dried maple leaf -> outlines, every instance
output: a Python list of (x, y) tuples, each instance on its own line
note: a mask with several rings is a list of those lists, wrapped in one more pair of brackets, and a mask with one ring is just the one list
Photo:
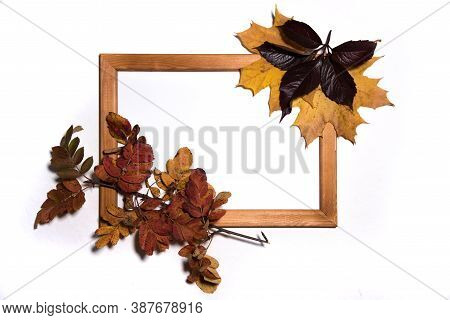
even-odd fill
[(272, 27), (268, 28), (264, 27), (253, 22), (251, 23), (250, 28), (242, 32), (236, 34), (242, 45), (249, 51), (253, 53), (258, 53), (257, 47), (261, 45), (266, 41), (286, 47), (303, 52), (303, 48), (291, 43), (286, 42), (283, 38), (278, 27), (283, 24), (291, 18), (284, 17), (276, 8), (273, 18), (273, 23)]
[(48, 223), (58, 216), (60, 217), (68, 213), (73, 213), (81, 208), (85, 201), (85, 196), (78, 181), (76, 180), (71, 180), (58, 183), (55, 189), (52, 190), (47, 193), (47, 200), (42, 204), (41, 208), (36, 217), (34, 226), (35, 230), (39, 224), (44, 224)]
[(291, 105), (300, 107), (300, 111), (293, 125), (299, 127), (307, 145), (319, 136), (321, 136), (326, 123), (331, 123), (334, 127), (338, 136), (340, 136), (354, 143), (356, 134), (356, 127), (360, 124), (365, 123), (364, 119), (359, 115), (358, 111), (359, 107), (363, 107), (376, 108), (387, 105), (394, 106), (387, 98), (386, 91), (378, 87), (378, 83), (380, 79), (372, 79), (363, 75), (364, 71), (380, 58), (375, 57), (360, 66), (349, 71), (356, 83), (357, 91), (353, 103), (352, 110), (343, 105), (340, 105), (329, 99), (325, 95), (319, 88), (301, 98), (295, 100)]
[(320, 37), (306, 24), (293, 20), (286, 19), (277, 25), (278, 34), (282, 39), (291, 44), (295, 42), (305, 48), (303, 53), (272, 40), (275, 31), (271, 31), (270, 36), (263, 32), (253, 32), (252, 44), (258, 44), (257, 51), (263, 58), (241, 69), (239, 86), (249, 89), (255, 94), (264, 88), (270, 87), (269, 107), (271, 112), (282, 109), (282, 117), (289, 113), (292, 107), (300, 107), (300, 112), (293, 125), (300, 128), (302, 135), (308, 144), (321, 135), (326, 123), (332, 123), (338, 135), (354, 143), (357, 126), (364, 122), (356, 110), (361, 106), (374, 108), (385, 105), (393, 105), (386, 97), (386, 91), (378, 87), (379, 79), (371, 79), (363, 76), (363, 72), (379, 58), (372, 58), (376, 42), (370, 41), (349, 41), (331, 50), (328, 45), (329, 39), (323, 45)]
[(270, 87), (269, 108), (269, 114), (275, 111), (281, 110), (279, 98), (280, 92), (279, 87), (280, 89), (281, 80), (285, 72), (277, 68), (276, 68), (264, 59), (260, 59), (253, 63), (240, 69), (240, 78), (238, 86), (251, 90), (253, 95), (255, 95), (264, 88)]

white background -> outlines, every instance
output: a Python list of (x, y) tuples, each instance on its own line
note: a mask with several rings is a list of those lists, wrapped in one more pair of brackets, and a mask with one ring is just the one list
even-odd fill
[[(47, 168), (50, 146), (59, 142), (60, 136), (70, 124), (81, 124), (85, 129), (80, 136), (87, 152), (97, 159), (98, 139), (98, 53), (247, 53), (233, 34), (247, 28), (251, 20), (269, 27), (273, 1), (79, 1), (4, 1), (10, 8), (0, 3), (0, 97), (2, 150), (0, 160), (1, 169), (0, 296), (5, 297), (32, 280), (7, 300), (90, 301), (182, 300), (186, 301), (227, 300), (241, 306), (248, 301), (247, 313), (265, 312), (283, 301), (310, 299), (414, 299), (438, 300), (450, 296), (449, 225), (448, 201), (450, 174), (448, 163), (448, 119), (450, 115), (448, 99), (448, 6), (416, 25), (422, 19), (443, 5), (444, 1), (278, 1), (280, 12), (311, 24), (322, 36), (333, 28), (332, 46), (350, 39), (384, 39), (378, 54), (386, 56), (371, 69), (370, 75), (383, 78), (380, 85), (389, 90), (389, 96), (396, 106), (360, 112), (370, 124), (359, 126), (356, 146), (340, 138), (338, 145), (338, 187), (339, 229), (264, 229), (272, 242), (266, 248), (217, 237), (210, 252), (219, 259), (223, 283), (214, 295), (208, 296), (183, 282), (186, 276), (176, 250), (142, 260), (133, 249), (133, 241), (129, 239), (110, 250), (94, 253), (88, 243), (97, 224), (98, 192), (88, 192), (86, 205), (76, 215), (55, 221), (34, 231), (32, 227), (35, 215), (54, 182)], [(240, 117), (252, 114), (251, 125), (262, 125), (269, 120), (265, 94), (254, 98), (242, 89), (228, 90), (246, 104), (246, 112), (231, 108), (227, 117), (245, 123)], [(158, 121), (167, 121), (167, 116), (149, 104), (123, 91), (122, 101), (137, 101), (132, 107), (143, 107)], [(165, 99), (163, 93), (145, 89), (145, 79), (126, 74), (122, 80), (134, 83), (150, 99)], [(245, 197), (237, 195), (234, 207), (251, 207), (257, 205), (258, 189), (248, 189)], [(306, 188), (310, 185), (286, 175), (289, 190), (302, 199), (295, 187)], [(293, 118), (274, 122), (269, 125), (288, 127)], [(238, 77), (234, 75), (220, 81), (233, 86)], [(254, 181), (262, 188), (276, 188), (261, 179)], [(67, 258), (43, 275), (38, 276), (63, 258)], [(305, 151), (312, 159), (317, 147)], [(231, 97), (223, 96), (220, 103), (225, 106)], [(232, 180), (227, 180), (225, 187), (233, 191)], [(255, 234), (258, 230), (244, 230)]]

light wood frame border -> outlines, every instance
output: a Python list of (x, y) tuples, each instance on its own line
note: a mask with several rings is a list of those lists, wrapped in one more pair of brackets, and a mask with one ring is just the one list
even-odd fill
[[(118, 72), (123, 71), (149, 72), (154, 71), (180, 72), (187, 71), (207, 71), (212, 72), (237, 71), (241, 68), (259, 59), (259, 55), (244, 54), (112, 54), (101, 54), (99, 58), (100, 76), (100, 106), (99, 110), (100, 154), (101, 160), (103, 150), (117, 147), (115, 140), (109, 135), (105, 119), (106, 115), (110, 112), (118, 112)], [(337, 175), (336, 152), (336, 134), (332, 124), (327, 124), (324, 129), (323, 136), (319, 138), (320, 184), (320, 208), (316, 210), (301, 209), (279, 210), (272, 210), (256, 209), (246, 210), (242, 209), (228, 210), (226, 215), (216, 223), (217, 226), (226, 227), (337, 227)], [(99, 210), (105, 210), (108, 204), (117, 204), (117, 194), (115, 190), (100, 188), (99, 201)]]

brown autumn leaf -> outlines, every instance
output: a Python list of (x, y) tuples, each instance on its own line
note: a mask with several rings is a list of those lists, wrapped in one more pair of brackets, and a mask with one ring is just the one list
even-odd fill
[(117, 179), (111, 176), (107, 173), (103, 164), (95, 166), (94, 171), (95, 176), (100, 180), (107, 183), (112, 184), (118, 181), (117, 180)]
[(77, 179), (72, 179), (74, 180), (66, 180), (62, 181), (63, 186), (68, 190), (73, 193), (75, 193), (80, 192), (82, 188), (80, 184)]
[(77, 180), (71, 180), (64, 183), (58, 183), (55, 189), (52, 190), (47, 193), (47, 200), (42, 204), (41, 208), (36, 217), (34, 226), (35, 230), (39, 224), (44, 224), (48, 223), (58, 216), (60, 217), (68, 213), (73, 213), (81, 208), (85, 201), (85, 197), (84, 193), (81, 189), (81, 186)]
[(148, 255), (152, 255), (154, 251), (162, 252), (169, 248), (170, 240), (171, 229), (172, 229), (170, 222), (167, 216), (157, 211), (150, 211), (145, 213), (146, 217), (144, 218), (147, 220), (142, 221), (139, 226), (138, 236), (139, 244), (140, 248)]
[(379, 59), (379, 57), (375, 57), (362, 65), (349, 71), (354, 79), (357, 88), (357, 92), (353, 104), (353, 110), (344, 105), (340, 105), (327, 98), (319, 88), (306, 95), (302, 98), (296, 99), (291, 106), (300, 107), (300, 111), (293, 125), (299, 127), (302, 135), (305, 139), (307, 145), (316, 138), (321, 136), (326, 123), (331, 123), (335, 128), (337, 135), (355, 143), (356, 127), (365, 122), (358, 112), (359, 107), (376, 108), (387, 105), (394, 106), (387, 97), (387, 92), (378, 86), (379, 79), (375, 79), (369, 78), (363, 75), (366, 69)]
[(191, 173), (184, 192), (185, 194), (185, 201), (183, 204), (183, 210), (189, 213), (189, 215), (195, 218), (205, 217), (209, 214), (214, 198), (214, 189), (209, 188), (205, 171), (202, 169), (194, 169)]
[(79, 148), (80, 140), (78, 137), (72, 138), (73, 133), (79, 132), (83, 129), (78, 126), (74, 128), (71, 126), (62, 138), (59, 146), (52, 147), (50, 169), (56, 172), (56, 173), (61, 180), (70, 180), (75, 179), (89, 171), (93, 163), (93, 158), (91, 157), (87, 158), (82, 164), (80, 169), (77, 167), (82, 161), (84, 157), (84, 147)]
[(105, 155), (102, 161), (102, 165), (95, 167), (95, 175), (101, 180), (110, 183), (117, 183), (118, 188), (125, 193), (130, 193), (139, 191), (142, 187), (142, 185), (151, 174), (150, 170), (152, 166), (154, 157), (152, 147), (146, 143), (145, 137), (140, 137), (136, 143), (128, 142), (122, 149), (121, 153), (117, 159), (115, 159), (111, 156)]
[(227, 203), (229, 198), (231, 197), (231, 193), (229, 192), (220, 192), (215, 198), (212, 205), (211, 210), (214, 210), (218, 208)]
[(161, 193), (160, 189), (156, 187), (150, 187), (150, 191), (153, 197), (158, 198), (160, 197)]
[(68, 169), (72, 169), (76, 166), (69, 152), (66, 148), (59, 146), (54, 146), (53, 148), (52, 146), (51, 157), (51, 169), (57, 172), (61, 170)]
[(107, 115), (106, 120), (107, 124), (110, 135), (118, 142), (122, 144), (126, 144), (128, 138), (132, 132), (132, 128), (130, 122), (126, 119), (115, 113), (111, 112)]
[(175, 241), (192, 243), (204, 241), (208, 238), (207, 227), (203, 221), (199, 218), (195, 218), (191, 217), (188, 213), (183, 211), (182, 206), (183, 208), (184, 198), (180, 193), (176, 193), (172, 199), (170, 204), (166, 207), (164, 211), (169, 217), (172, 221), (172, 236)]
[(214, 293), (217, 289), (219, 285), (221, 282), (221, 278), (218, 273), (216, 269), (209, 267), (204, 271), (202, 272), (200, 278), (196, 281), (196, 285), (204, 292), (210, 294)]
[(189, 270), (189, 274), (187, 280), (188, 283), (195, 283), (204, 293), (214, 293), (221, 281), (221, 278), (216, 269), (218, 268), (219, 264), (217, 260), (210, 256), (206, 255), (207, 249), (201, 245), (188, 245), (179, 250), (179, 255), (188, 259), (187, 266)]

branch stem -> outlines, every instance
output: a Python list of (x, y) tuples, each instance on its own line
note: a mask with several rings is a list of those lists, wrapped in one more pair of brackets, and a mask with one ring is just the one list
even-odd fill
[(216, 229), (218, 231), (214, 231), (214, 233), (223, 233), (239, 237), (250, 240), (255, 241), (261, 243), (265, 243), (269, 244), (269, 242), (267, 238), (263, 232), (261, 230), (261, 233), (264, 239), (257, 238), (246, 235), (236, 232), (223, 228), (212, 225), (210, 228), (212, 229)]

